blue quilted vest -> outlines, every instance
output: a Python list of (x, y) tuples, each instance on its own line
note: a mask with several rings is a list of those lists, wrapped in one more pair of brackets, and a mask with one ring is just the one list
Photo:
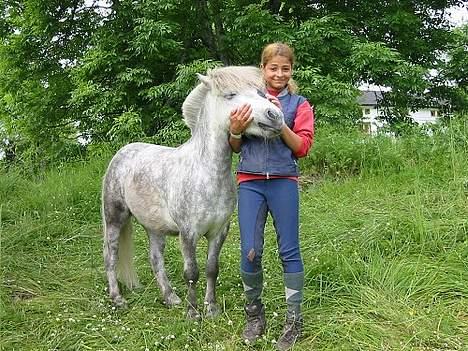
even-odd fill
[[(280, 136), (270, 139), (266, 139), (259, 137), (246, 136), (244, 135), (242, 139), (240, 158), (237, 170), (238, 172), (264, 175), (268, 178), (270, 175), (289, 176), (299, 176), (299, 169), (297, 164), (297, 160), (292, 151), (283, 141)], [(295, 94), (291, 94), (285, 89), (277, 96), (281, 104), (285, 122), (289, 128), (293, 128), (298, 106), (304, 102), (305, 98)]]

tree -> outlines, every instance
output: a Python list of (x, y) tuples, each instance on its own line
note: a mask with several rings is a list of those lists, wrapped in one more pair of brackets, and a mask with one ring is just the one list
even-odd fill
[[(392, 122), (404, 121), (408, 110), (423, 103), (420, 97), (429, 89), (431, 98), (442, 97), (458, 109), (466, 104), (466, 84), (463, 80), (466, 52), (461, 48), (467, 35), (452, 33), (443, 14), (448, 7), (463, 4), (461, 0), (386, 1), (377, 3), (361, 0), (350, 2), (339, 1), (213, 0), (190, 1), (186, 0), (109, 0), (104, 5), (100, 1), (70, 0), (7, 0), (0, 4), (0, 61), (0, 111), (2, 140), (12, 155), (42, 159), (59, 157), (69, 148), (76, 147), (78, 138), (91, 142), (118, 140), (123, 142), (155, 136), (168, 131), (168, 125), (182, 129), (180, 109), (183, 99), (196, 82), (195, 72), (201, 73), (218, 64), (258, 65), (261, 49), (267, 42), (282, 41), (289, 43), (296, 49), (297, 59), (295, 75), (303, 94), (315, 105), (318, 122), (353, 123), (361, 117), (356, 99), (359, 85), (364, 82), (391, 87), (392, 91), (384, 96), (385, 105), (395, 107), (386, 118)], [(435, 78), (428, 73), (435, 69), (443, 72)], [(441, 52), (447, 52), (448, 61), (441, 59)]]
[(69, 70), (83, 51), (96, 25), (96, 15), (92, 9), (84, 6), (84, 1), (75, 0), (59, 1), (31, 0), (19, 1), (7, 0), (2, 3), (0, 25), (2, 36), (0, 43), (0, 75), (2, 82), (0, 89), (0, 114), (2, 121), (3, 140), (8, 146), (9, 152), (18, 155), (29, 156), (35, 159), (46, 159), (52, 154), (60, 153), (69, 141), (76, 143), (74, 136), (75, 122), (69, 112), (68, 102), (72, 85), (68, 74)]
[(453, 111), (466, 112), (468, 109), (468, 25), (465, 25), (454, 30), (454, 40), (450, 43), (445, 60), (441, 62), (439, 74), (433, 79), (431, 92), (433, 96), (445, 102), (448, 112), (452, 113)]

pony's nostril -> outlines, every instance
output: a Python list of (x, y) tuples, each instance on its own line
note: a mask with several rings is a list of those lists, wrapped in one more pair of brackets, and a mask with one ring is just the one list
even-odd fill
[(269, 109), (268, 108), (266, 115), (267, 113), (267, 117), (271, 120), (275, 121), (281, 118), (280, 114), (279, 114), (273, 110)]

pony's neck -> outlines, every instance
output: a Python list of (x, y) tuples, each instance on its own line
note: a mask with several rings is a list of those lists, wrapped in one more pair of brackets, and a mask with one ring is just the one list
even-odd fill
[(224, 126), (215, 123), (220, 120), (211, 114), (216, 112), (215, 108), (210, 110), (215, 111), (210, 113), (207, 108), (201, 108), (199, 112), (198, 122), (192, 131), (192, 137), (189, 143), (194, 147), (193, 151), (201, 163), (210, 163), (221, 167), (223, 166), (230, 171), (231, 167), (232, 151), (228, 139), (228, 132), (225, 125)]

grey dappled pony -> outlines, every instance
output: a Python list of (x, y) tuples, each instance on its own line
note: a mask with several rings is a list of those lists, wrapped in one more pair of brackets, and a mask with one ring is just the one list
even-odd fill
[(104, 226), (104, 258), (111, 299), (116, 306), (123, 307), (127, 304), (118, 287), (117, 277), (130, 289), (139, 285), (138, 278), (133, 265), (132, 216), (144, 227), (149, 237), (150, 249), (149, 258), (166, 306), (181, 304), (181, 300), (174, 291), (167, 276), (163, 254), (166, 235), (179, 235), (184, 264), (184, 277), (188, 287), (187, 317), (198, 318), (196, 288), (199, 275), (195, 252), (198, 240), (204, 236), (208, 241), (206, 272), (207, 283), (205, 298), (206, 316), (214, 316), (221, 311), (216, 303), (215, 286), (219, 270), (219, 254), (228, 231), (230, 219), (236, 205), (236, 191), (231, 166), (232, 151), (228, 141), (230, 111), (244, 103), (251, 103), (253, 120), (244, 134), (268, 138), (278, 136), (284, 121), (282, 112), (263, 96), (264, 84), (260, 70), (256, 68), (231, 66), (211, 70), (206, 76), (198, 75), (200, 82), (188, 96), (182, 106), (184, 120), (191, 130), (191, 137), (187, 142), (176, 148), (144, 143), (131, 143), (119, 150), (112, 159), (103, 180), (102, 199), (102, 211)]

